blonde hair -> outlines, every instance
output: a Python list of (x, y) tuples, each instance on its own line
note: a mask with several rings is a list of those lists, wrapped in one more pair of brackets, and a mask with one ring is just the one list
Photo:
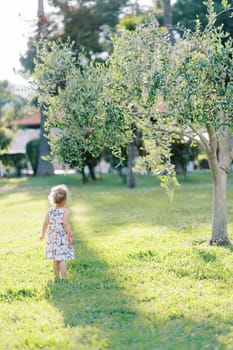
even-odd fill
[(68, 189), (65, 185), (61, 184), (63, 185), (58, 185), (51, 188), (50, 193), (48, 197), (49, 201), (51, 205), (58, 204), (62, 204), (66, 202), (68, 198)]

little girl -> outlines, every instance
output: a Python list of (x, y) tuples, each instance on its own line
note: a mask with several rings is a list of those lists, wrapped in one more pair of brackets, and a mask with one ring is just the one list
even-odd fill
[(41, 240), (45, 239), (47, 232), (46, 250), (45, 254), (47, 259), (53, 259), (53, 265), (55, 277), (55, 281), (59, 280), (61, 274), (62, 281), (66, 281), (67, 264), (67, 260), (71, 260), (74, 259), (74, 250), (73, 245), (74, 241), (72, 231), (69, 222), (69, 211), (64, 206), (68, 198), (68, 188), (64, 185), (59, 185), (52, 188), (48, 197), (49, 201), (52, 206), (48, 211), (45, 218), (42, 229), (42, 234), (40, 238)]

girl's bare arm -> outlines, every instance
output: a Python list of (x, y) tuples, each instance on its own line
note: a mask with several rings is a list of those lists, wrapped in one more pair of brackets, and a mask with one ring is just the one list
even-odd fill
[(47, 212), (45, 219), (44, 218), (44, 222), (42, 228), (42, 234), (40, 238), (40, 240), (46, 239), (45, 238), (48, 227), (49, 223), (49, 217)]

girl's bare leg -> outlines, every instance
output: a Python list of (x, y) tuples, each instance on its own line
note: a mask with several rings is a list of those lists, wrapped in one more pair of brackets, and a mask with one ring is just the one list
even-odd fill
[(56, 278), (59, 278), (60, 276), (60, 270), (59, 265), (60, 261), (55, 261), (54, 259), (53, 263), (54, 273)]
[(66, 279), (67, 265), (66, 261), (60, 261), (59, 263), (61, 275), (62, 279)]

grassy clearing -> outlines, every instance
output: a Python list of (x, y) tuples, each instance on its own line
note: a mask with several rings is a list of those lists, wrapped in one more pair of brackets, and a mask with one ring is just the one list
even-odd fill
[[(211, 212), (212, 187), (209, 173), (183, 179), (172, 204), (154, 178), (148, 177), (139, 178), (137, 189), (128, 190), (117, 177), (105, 177), (95, 183), (83, 185), (78, 176), (59, 176), (47, 178), (29, 178), (0, 180), (0, 194), (1, 204), (0, 267), (1, 273), (0, 296), (0, 349), (98, 350), (199, 350), (203, 349), (228, 350), (233, 349), (233, 295), (232, 291), (233, 279), (233, 250), (225, 248), (209, 247)], [(39, 241), (40, 229), (48, 205), (46, 197), (51, 186), (60, 183), (66, 183), (71, 191), (70, 209), (73, 229), (76, 237), (76, 259), (69, 264), (69, 283), (62, 285), (53, 283), (52, 263), (44, 259), (44, 244)], [(229, 231), (231, 239), (233, 230), (233, 206), (229, 200)], [(229, 199), (233, 196), (232, 176), (229, 181)]]

